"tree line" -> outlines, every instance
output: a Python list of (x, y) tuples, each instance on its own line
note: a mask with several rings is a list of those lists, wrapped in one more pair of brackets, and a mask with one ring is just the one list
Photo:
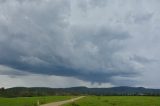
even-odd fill
[(26, 97), (41, 96), (45, 96), (62, 95), (89, 95), (106, 96), (148, 96), (146, 95), (153, 96), (160, 96), (160, 89), (148, 89), (140, 87), (122, 87), (104, 88), (93, 88), (81, 87), (63, 88), (54, 88), (36, 87), (29, 88), (25, 87), (16, 87), (12, 88), (4, 89), (6, 88), (0, 88), (0, 96), (3, 97)]

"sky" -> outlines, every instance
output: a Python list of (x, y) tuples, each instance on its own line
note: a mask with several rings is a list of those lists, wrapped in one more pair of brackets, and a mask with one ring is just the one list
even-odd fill
[(160, 9), (160, 0), (0, 0), (0, 87), (14, 87), (18, 86), (33, 87), (49, 87), (58, 88), (78, 86), (95, 87), (133, 86), (136, 87), (138, 86), (150, 88), (160, 88), (160, 45)]

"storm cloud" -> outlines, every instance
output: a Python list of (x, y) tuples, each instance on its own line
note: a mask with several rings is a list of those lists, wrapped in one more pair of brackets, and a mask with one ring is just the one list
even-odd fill
[[(136, 85), (138, 77), (142, 75), (146, 68), (146, 66), (151, 66), (155, 61), (155, 54), (149, 53), (151, 52), (146, 53), (148, 46), (153, 47), (151, 50), (157, 50), (151, 40), (156, 40), (155, 37), (159, 39), (157, 30), (154, 27), (158, 28), (157, 24), (153, 23), (158, 20), (157, 16), (158, 12), (156, 6), (153, 7), (157, 1), (131, 1), (123, 0), (119, 1), (113, 0), (114, 1), (106, 0), (83, 0), (81, 1), (59, 0), (1, 0), (0, 7), (0, 68), (4, 70), (0, 72), (0, 74), (4, 74), (9, 75), (17, 73), (18, 76), (31, 74), (52, 75), (76, 78), (85, 81), (100, 83), (110, 83), (113, 85)], [(149, 35), (153, 34), (152, 37)], [(6, 70), (10, 69), (10, 71)]]

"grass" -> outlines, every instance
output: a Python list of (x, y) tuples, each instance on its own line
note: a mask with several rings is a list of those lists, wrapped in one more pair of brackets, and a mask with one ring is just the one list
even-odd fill
[(69, 104), (63, 105), (66, 106), (160, 106), (160, 97), (144, 96), (89, 96), (87, 97), (86, 97), (75, 102)]
[(37, 106), (37, 102), (38, 100), (40, 104), (43, 104), (51, 102), (60, 101), (73, 98), (73, 96), (46, 96), (42, 97), (25, 97), (11, 98), (0, 98), (0, 106)]

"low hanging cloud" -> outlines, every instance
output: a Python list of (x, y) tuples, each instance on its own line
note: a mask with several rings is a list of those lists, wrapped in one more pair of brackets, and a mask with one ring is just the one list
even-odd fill
[[(144, 66), (142, 61), (146, 61), (145, 55), (143, 58), (131, 51), (131, 53), (127, 51), (129, 47), (133, 47), (130, 41), (133, 37), (132, 28), (125, 27), (129, 24), (132, 24), (134, 20), (138, 23), (142, 20), (144, 25), (145, 23), (143, 19), (148, 20), (153, 19), (153, 14), (149, 13), (143, 14), (146, 16), (137, 16), (134, 10), (132, 15), (131, 12), (126, 10), (125, 14), (122, 10), (122, 15), (119, 15), (119, 17), (113, 16), (116, 12), (111, 8), (111, 11), (105, 14), (100, 12), (101, 10), (105, 10), (111, 6), (106, 1), (104, 6), (104, 0), (101, 0), (101, 2), (94, 0), (89, 1), (85, 0), (81, 2), (75, 1), (73, 3), (69, 0), (22, 0), (24, 1), (18, 0), (1, 0), (0, 9), (0, 65), (4, 67), (10, 67), (10, 68), (24, 72), (34, 73), (48, 75), (54, 75), (61, 76), (74, 77), (86, 81), (102, 83), (108, 82), (113, 84), (118, 85), (116, 79), (120, 80), (119, 83), (125, 82), (125, 86), (130, 83), (125, 81), (141, 74), (141, 70)], [(81, 8), (86, 7), (85, 11)], [(127, 25), (123, 25), (124, 21)], [(113, 10), (113, 15), (110, 14)], [(102, 20), (99, 18), (102, 17)]]

